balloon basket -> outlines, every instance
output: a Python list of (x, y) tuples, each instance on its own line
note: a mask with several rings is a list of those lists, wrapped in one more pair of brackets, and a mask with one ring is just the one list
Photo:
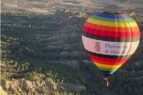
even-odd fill
[(109, 85), (109, 81), (108, 77), (104, 77), (104, 86), (108, 87)]

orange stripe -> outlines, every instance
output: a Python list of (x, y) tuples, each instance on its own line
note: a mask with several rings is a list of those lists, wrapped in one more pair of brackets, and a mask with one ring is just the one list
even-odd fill
[(120, 65), (125, 63), (127, 61), (118, 60), (114, 62), (105, 61), (92, 58), (91, 59), (92, 61), (98, 63), (100, 63), (104, 65)]
[[(84, 26), (85, 27), (89, 27), (93, 29), (96, 29), (106, 31), (121, 32), (125, 32), (128, 31), (126, 32), (131, 31), (136, 31), (134, 32), (139, 31), (139, 28), (137, 27), (113, 27), (100, 25), (94, 24), (87, 22), (86, 22)], [(117, 31), (115, 31), (115, 30), (116, 30)]]
[(111, 70), (116, 69), (122, 65), (123, 64), (117, 65), (108, 65), (95, 62), (93, 63), (98, 67), (99, 67)]

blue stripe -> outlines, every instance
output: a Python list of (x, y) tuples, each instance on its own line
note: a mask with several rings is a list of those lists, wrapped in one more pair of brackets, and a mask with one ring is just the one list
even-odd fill
[(116, 71), (110, 71), (100, 70), (104, 75), (112, 74)]
[(96, 13), (95, 16), (106, 18), (115, 19), (123, 19), (130, 18), (130, 17), (123, 14), (116, 14), (104, 13)]

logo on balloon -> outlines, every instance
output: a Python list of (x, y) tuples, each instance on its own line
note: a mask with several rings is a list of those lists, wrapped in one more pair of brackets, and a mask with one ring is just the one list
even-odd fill
[(100, 52), (100, 42), (95, 42), (95, 50), (98, 52)]

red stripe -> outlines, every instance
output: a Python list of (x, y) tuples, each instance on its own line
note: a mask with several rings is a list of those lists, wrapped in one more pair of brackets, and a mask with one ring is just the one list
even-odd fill
[(84, 26), (86, 27), (83, 28), (84, 32), (86, 32), (92, 34), (103, 36), (115, 37), (124, 38), (129, 38), (136, 37), (140, 37), (140, 32), (136, 31), (138, 32), (132, 31), (127, 31), (123, 30), (126, 32), (121, 31), (123, 32), (117, 32), (113, 31), (115, 32), (111, 31), (100, 30), (93, 28)]
[(90, 22), (86, 22), (83, 28), (83, 32), (84, 30), (85, 32), (97, 35), (106, 36), (113, 37), (128, 38), (137, 37), (138, 39), (140, 35), (139, 28), (137, 27), (129, 27), (131, 28), (125, 27), (114, 27), (104, 26), (88, 23)]
[(116, 65), (114, 64), (117, 63), (119, 64), (116, 64), (117, 65), (125, 63), (128, 59), (129, 58), (124, 58), (126, 57), (122, 58), (115, 59), (114, 57), (114, 59), (112, 58), (113, 59), (109, 58), (98, 57), (91, 54), (89, 54), (89, 58), (90, 57), (92, 61), (101, 63), (104, 64), (102, 63), (109, 65)]

